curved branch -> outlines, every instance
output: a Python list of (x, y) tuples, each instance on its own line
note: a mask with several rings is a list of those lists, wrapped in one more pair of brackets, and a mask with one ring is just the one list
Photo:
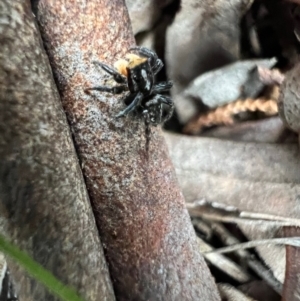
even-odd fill
[[(73, 287), (87, 300), (115, 300), (95, 222), (67, 123), (53, 79), (48, 60), (43, 49), (38, 31), (35, 25), (29, 1), (17, 1), (3, 0), (0, 6), (0, 170), (0, 231), (22, 249), (27, 251), (31, 256), (64, 283)], [(56, 300), (38, 283), (33, 280), (29, 280), (27, 275), (10, 262), (13, 277), (16, 281), (21, 300)]]
[(91, 200), (95, 211), (96, 219), (114, 283), (115, 291), (118, 300), (206, 300), (219, 300), (217, 290), (209, 271), (198, 249), (196, 237), (187, 212), (161, 132), (157, 129), (152, 130), (149, 153), (147, 153), (143, 121), (135, 116), (116, 120), (114, 116), (124, 107), (121, 98), (98, 92), (86, 96), (84, 88), (103, 84), (106, 75), (91, 64), (96, 60), (112, 65), (115, 60), (122, 57), (134, 42), (125, 5), (122, 0), (97, 0), (85, 1), (81, 0), (65, 1), (40, 0), (36, 3), (37, 15), (44, 40), (62, 98), (63, 105), (71, 125)]

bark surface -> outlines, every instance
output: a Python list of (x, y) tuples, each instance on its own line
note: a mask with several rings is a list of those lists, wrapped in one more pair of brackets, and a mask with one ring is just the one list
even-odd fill
[[(2, 0), (0, 4), (0, 167), (0, 231), (21, 249), (27, 251), (33, 258), (56, 276), (66, 285), (72, 286), (87, 300), (115, 300), (106, 263), (88, 196), (65, 116), (53, 78), (48, 59), (44, 51), (39, 32), (35, 24), (29, 1), (12, 0)], [(9, 266), (15, 281), (20, 300), (57, 300), (42, 285), (30, 278), (10, 261)]]
[(134, 42), (127, 12), (123, 1), (119, 0), (64, 1), (60, 0), (41, 0), (34, 3), (41, 31), (63, 102), (73, 133), (96, 218), (114, 283), (115, 292), (118, 300), (188, 300), (216, 301), (220, 300), (213, 280), (203, 258), (199, 252), (195, 234), (169, 158), (167, 149), (159, 129), (153, 129), (151, 137), (149, 153), (146, 149), (143, 119), (131, 115), (126, 118), (116, 120), (114, 116), (124, 107), (120, 97), (95, 92), (90, 95), (84, 93), (85, 88), (97, 85), (103, 85), (108, 78), (106, 74), (93, 65), (92, 61), (100, 61), (112, 65), (114, 61), (124, 56), (128, 49)]

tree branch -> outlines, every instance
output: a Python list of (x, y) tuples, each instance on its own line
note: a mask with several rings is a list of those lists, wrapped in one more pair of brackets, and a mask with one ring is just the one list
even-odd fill
[(103, 83), (106, 75), (92, 65), (92, 61), (98, 60), (110, 64), (125, 54), (134, 41), (125, 4), (120, 0), (93, 0), (89, 1), (77, 0), (67, 1), (35, 0), (39, 24), (61, 95), (64, 108), (71, 126), (89, 193), (93, 204), (97, 223), (106, 253), (118, 300), (214, 300), (220, 300), (213, 280), (201, 254), (199, 253), (195, 234), (185, 207), (184, 200), (178, 186), (164, 140), (159, 129), (153, 129), (148, 153), (145, 147), (144, 125), (142, 120), (133, 116), (116, 120), (114, 116), (125, 106), (120, 99), (98, 91), (89, 96), (84, 93), (85, 88)]
[[(0, 5), (0, 173), (0, 232), (28, 253), (64, 283), (73, 287), (88, 300), (115, 300), (112, 289), (96, 226), (67, 123), (52, 76), (48, 60), (43, 50), (40, 37), (35, 25), (29, 1), (17, 1), (3, 0)], [(27, 275), (10, 262), (10, 266), (18, 287), (20, 300), (56, 300), (40, 284), (28, 279)]]

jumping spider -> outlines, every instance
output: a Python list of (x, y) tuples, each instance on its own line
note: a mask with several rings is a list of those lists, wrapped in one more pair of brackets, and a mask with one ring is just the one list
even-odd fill
[[(150, 124), (156, 126), (166, 121), (172, 116), (174, 109), (174, 105), (172, 100), (170, 97), (159, 94), (161, 93), (169, 91), (173, 85), (171, 81), (161, 82), (155, 83), (155, 75), (163, 68), (163, 62), (158, 58), (157, 54), (153, 51), (144, 47), (133, 47), (129, 49), (138, 53), (138, 55), (129, 52), (126, 56), (127, 60), (121, 59), (114, 64), (114, 68), (100, 62), (93, 62), (96, 64), (113, 77), (113, 78), (119, 85), (111, 87), (105, 86), (97, 86), (86, 89), (86, 91), (93, 90), (117, 94), (128, 91), (124, 99), (123, 100), (127, 107), (116, 115), (116, 119), (122, 117), (132, 112), (135, 112), (143, 117), (145, 122), (147, 139), (150, 135)], [(163, 112), (165, 108), (167, 112)]]

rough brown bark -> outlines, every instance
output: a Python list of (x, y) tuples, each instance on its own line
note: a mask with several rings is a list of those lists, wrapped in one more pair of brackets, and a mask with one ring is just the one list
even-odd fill
[[(115, 300), (113, 293), (107, 268), (93, 215), (67, 123), (53, 79), (49, 63), (42, 46), (38, 30), (35, 25), (29, 1), (13, 0), (2, 0), (0, 4), (0, 167), (0, 232), (24, 250), (67, 285), (73, 286), (87, 300)], [(56, 300), (42, 285), (31, 279), (17, 267), (11, 263), (12, 273), (16, 281), (20, 300)]]
[[(286, 266), (285, 279), (283, 288), (282, 301), (300, 301), (300, 274), (299, 270), (300, 254), (300, 248), (295, 247), (291, 246), (286, 246)], [(297, 227), (285, 227), (283, 230), (285, 237), (296, 237), (300, 235), (300, 229)]]
[(91, 97), (83, 92), (86, 87), (104, 83), (104, 73), (93, 67), (92, 60), (98, 60), (110, 64), (125, 54), (127, 50), (134, 42), (125, 5), (122, 0), (97, 0), (85, 1), (79, 0), (67, 1), (41, 0), (36, 2), (37, 16), (45, 43), (61, 94), (64, 108), (71, 124), (87, 185), (96, 215), (96, 219), (106, 253), (118, 300), (165, 300), (214, 300), (220, 300), (213, 280), (202, 257), (199, 253), (195, 234), (186, 211), (183, 197), (179, 189), (164, 141), (159, 130), (153, 130), (148, 154), (145, 148), (144, 124), (141, 119), (130, 117), (118, 121), (114, 117), (124, 106), (120, 99), (104, 93), (93, 93)]

